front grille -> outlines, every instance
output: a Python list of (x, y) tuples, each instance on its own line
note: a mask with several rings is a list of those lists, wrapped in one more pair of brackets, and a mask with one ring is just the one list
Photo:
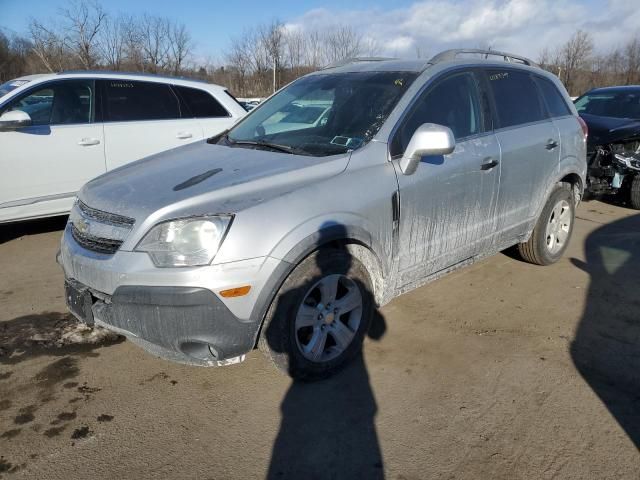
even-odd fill
[(98, 253), (112, 255), (120, 248), (131, 229), (135, 221), (131, 218), (121, 215), (110, 213), (90, 207), (78, 200), (71, 213), (69, 222), (71, 227), (71, 233), (75, 241), (84, 249)]
[(123, 242), (124, 241), (97, 237), (81, 232), (72, 224), (72, 235), (75, 241), (82, 247), (88, 250), (104, 254), (114, 254), (119, 249)]
[(106, 212), (92, 208), (88, 206), (78, 199), (77, 204), (84, 217), (95, 220), (102, 223), (118, 226), (130, 227), (134, 224), (135, 220), (129, 217)]

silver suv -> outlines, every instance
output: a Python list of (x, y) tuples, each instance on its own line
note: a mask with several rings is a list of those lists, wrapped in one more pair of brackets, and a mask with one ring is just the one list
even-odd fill
[(67, 304), (76, 317), (121, 333), (154, 354), (177, 361), (206, 366), (239, 362), (256, 346), (263, 350), (275, 363), (294, 377), (312, 379), (329, 375), (358, 353), (378, 306), (422, 284), (515, 244), (524, 260), (545, 266), (561, 258), (572, 233), (575, 206), (582, 196), (586, 166), (586, 134), (571, 101), (558, 79), (524, 58), (494, 51), (458, 50), (441, 53), (427, 62), (361, 58), (302, 77), (272, 96), (224, 134), (131, 163), (87, 183), (79, 193), (63, 237), (58, 261), (64, 268)]

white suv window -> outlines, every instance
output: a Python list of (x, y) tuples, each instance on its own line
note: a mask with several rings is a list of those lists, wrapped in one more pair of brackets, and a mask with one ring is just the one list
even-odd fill
[(116, 79), (101, 81), (104, 86), (103, 92), (104, 120), (113, 122), (180, 119), (180, 112), (178, 99), (171, 89), (169, 85), (161, 83), (136, 81)]
[(82, 124), (91, 122), (94, 95), (91, 81), (74, 81), (51, 82), (41, 88), (35, 87), (32, 91), (10, 103), (0, 114), (9, 111), (18, 110), (23, 111), (31, 117), (32, 125), (49, 125)]

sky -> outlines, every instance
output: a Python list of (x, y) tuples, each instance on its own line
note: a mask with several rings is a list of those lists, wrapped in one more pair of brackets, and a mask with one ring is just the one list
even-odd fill
[[(597, 49), (604, 52), (621, 44), (640, 32), (640, 0), (397, 0), (393, 1), (361, 0), (342, 1), (338, 0), (315, 1), (305, 0), (225, 0), (184, 0), (179, 2), (160, 0), (103, 0), (102, 4), (109, 13), (151, 14), (169, 17), (185, 24), (194, 39), (196, 60), (220, 62), (232, 38), (257, 25), (278, 19), (291, 29), (311, 29), (337, 25), (348, 25), (356, 29), (364, 38), (373, 40), (380, 50), (378, 54), (408, 58), (431, 56), (446, 48), (491, 46), (495, 49), (509, 51), (536, 59), (544, 46), (555, 47), (568, 39), (573, 32), (580, 28), (591, 32)], [(58, 9), (66, 4), (66, 0), (0, 0), (0, 28), (7, 33), (27, 34), (30, 17), (45, 20), (54, 17)]]

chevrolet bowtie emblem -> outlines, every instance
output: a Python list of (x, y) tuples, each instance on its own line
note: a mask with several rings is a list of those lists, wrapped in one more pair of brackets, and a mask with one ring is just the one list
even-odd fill
[(81, 218), (79, 219), (78, 219), (75, 225), (77, 230), (81, 233), (86, 234), (89, 230), (89, 222)]

